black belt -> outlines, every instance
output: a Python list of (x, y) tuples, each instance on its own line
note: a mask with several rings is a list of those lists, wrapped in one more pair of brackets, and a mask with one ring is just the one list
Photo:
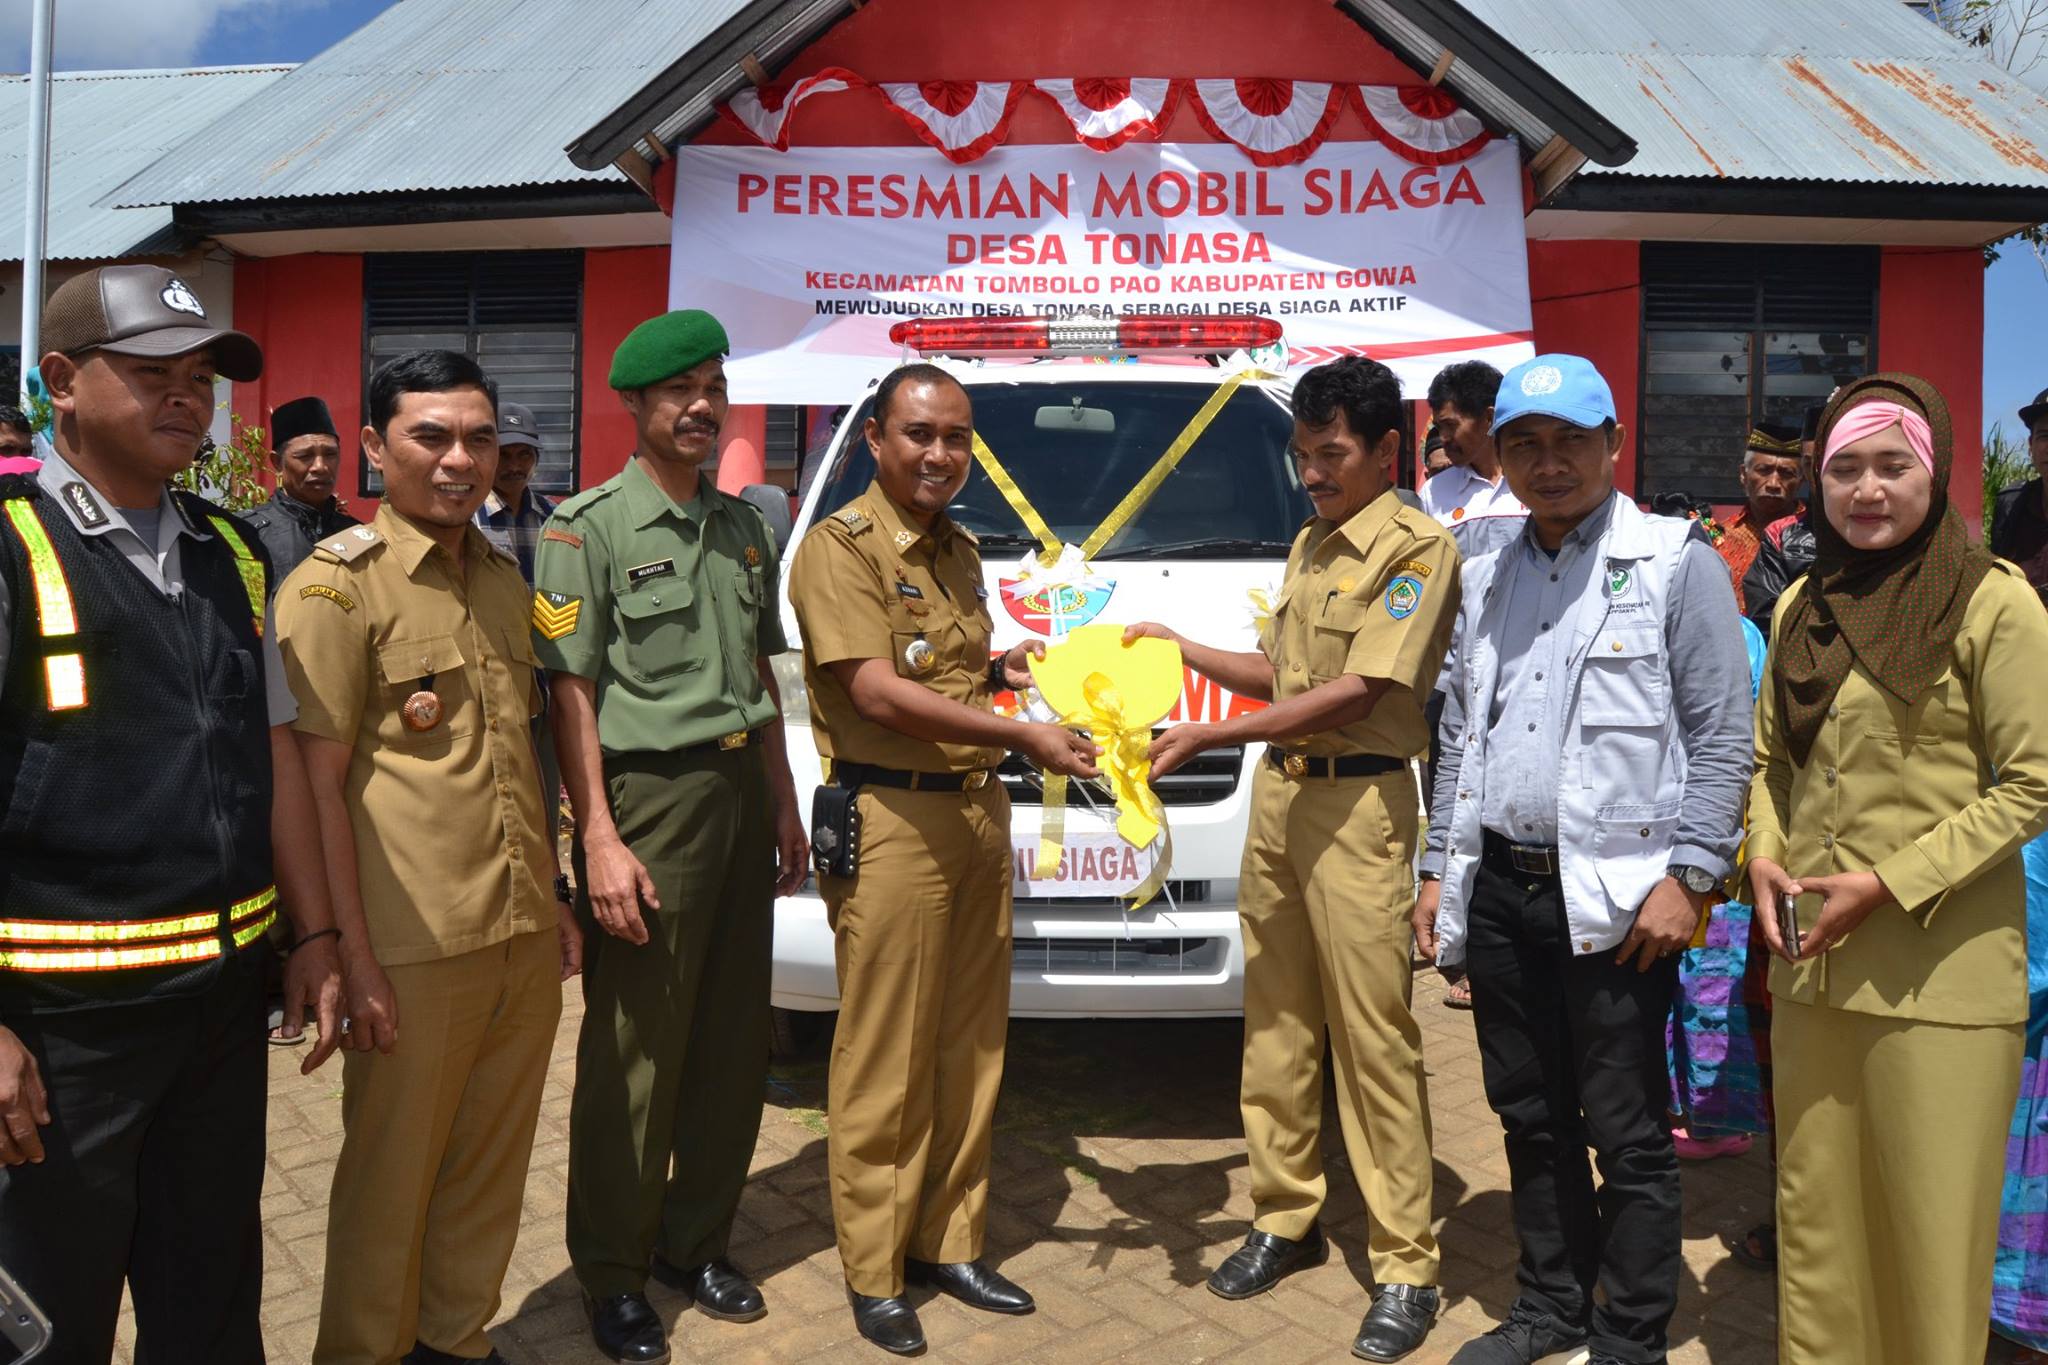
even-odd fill
[(1381, 775), (1401, 770), (1406, 767), (1406, 761), (1385, 756), (1368, 754), (1327, 757), (1309, 756), (1268, 747), (1267, 759), (1291, 778), (1313, 777), (1326, 779)]
[(930, 773), (834, 760), (831, 768), (833, 784), (843, 788), (874, 786), (908, 790), (946, 792), (976, 791), (987, 785), (991, 779), (993, 770), (984, 768), (965, 772)]
[(1512, 841), (1488, 829), (1482, 829), (1482, 862), (1500, 871), (1526, 877), (1553, 877), (1558, 875), (1560, 867), (1557, 846), (1523, 844)]

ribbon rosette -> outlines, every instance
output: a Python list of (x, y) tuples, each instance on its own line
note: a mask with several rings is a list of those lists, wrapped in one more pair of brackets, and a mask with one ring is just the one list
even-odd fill
[[(1180, 650), (1174, 641), (1146, 638), (1124, 645), (1121, 625), (1095, 624), (1076, 628), (1031, 666), (1037, 688), (1065, 726), (1087, 730), (1104, 751), (1099, 760), (1119, 812), (1115, 826), (1120, 837), (1139, 850), (1162, 842), (1152, 873), (1131, 894), (1130, 910), (1141, 908), (1163, 888), (1171, 863), (1171, 838), (1164, 809), (1150, 783), (1149, 749), (1153, 725), (1165, 717), (1179, 698), (1183, 680)], [(1041, 876), (1058, 869), (1063, 839), (1067, 777), (1047, 771), (1044, 775), (1043, 819), (1038, 867)]]

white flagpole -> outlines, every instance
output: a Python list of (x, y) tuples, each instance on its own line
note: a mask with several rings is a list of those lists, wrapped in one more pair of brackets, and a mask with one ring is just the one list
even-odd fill
[(31, 0), (33, 9), (31, 40), (29, 155), (27, 170), (27, 204), (24, 245), (20, 367), (26, 399), (26, 371), (40, 361), (39, 327), (44, 291), (44, 260), (47, 244), (48, 191), (50, 142), (51, 72), (55, 0)]

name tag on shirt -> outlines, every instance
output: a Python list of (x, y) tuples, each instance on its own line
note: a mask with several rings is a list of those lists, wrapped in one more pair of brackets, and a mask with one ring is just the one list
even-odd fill
[(626, 572), (628, 583), (635, 586), (643, 582), (657, 577), (673, 575), (676, 567), (671, 557), (628, 568)]
[(922, 599), (924, 595), (921, 590), (914, 585), (905, 582), (897, 584), (900, 597)]

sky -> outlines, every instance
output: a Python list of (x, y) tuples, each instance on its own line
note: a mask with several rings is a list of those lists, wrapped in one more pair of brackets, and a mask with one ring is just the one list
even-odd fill
[[(56, 64), (60, 70), (301, 62), (321, 52), (398, 0), (58, 0)], [(1984, 398), (1985, 426), (2004, 417), (2009, 433), (2016, 425), (2015, 410), (2048, 385), (2048, 350), (2039, 340), (2048, 316), (2048, 273), (2023, 244), (2007, 248), (1986, 274)], [(30, 26), (30, 0), (0, 0), (0, 70), (26, 70)]]

